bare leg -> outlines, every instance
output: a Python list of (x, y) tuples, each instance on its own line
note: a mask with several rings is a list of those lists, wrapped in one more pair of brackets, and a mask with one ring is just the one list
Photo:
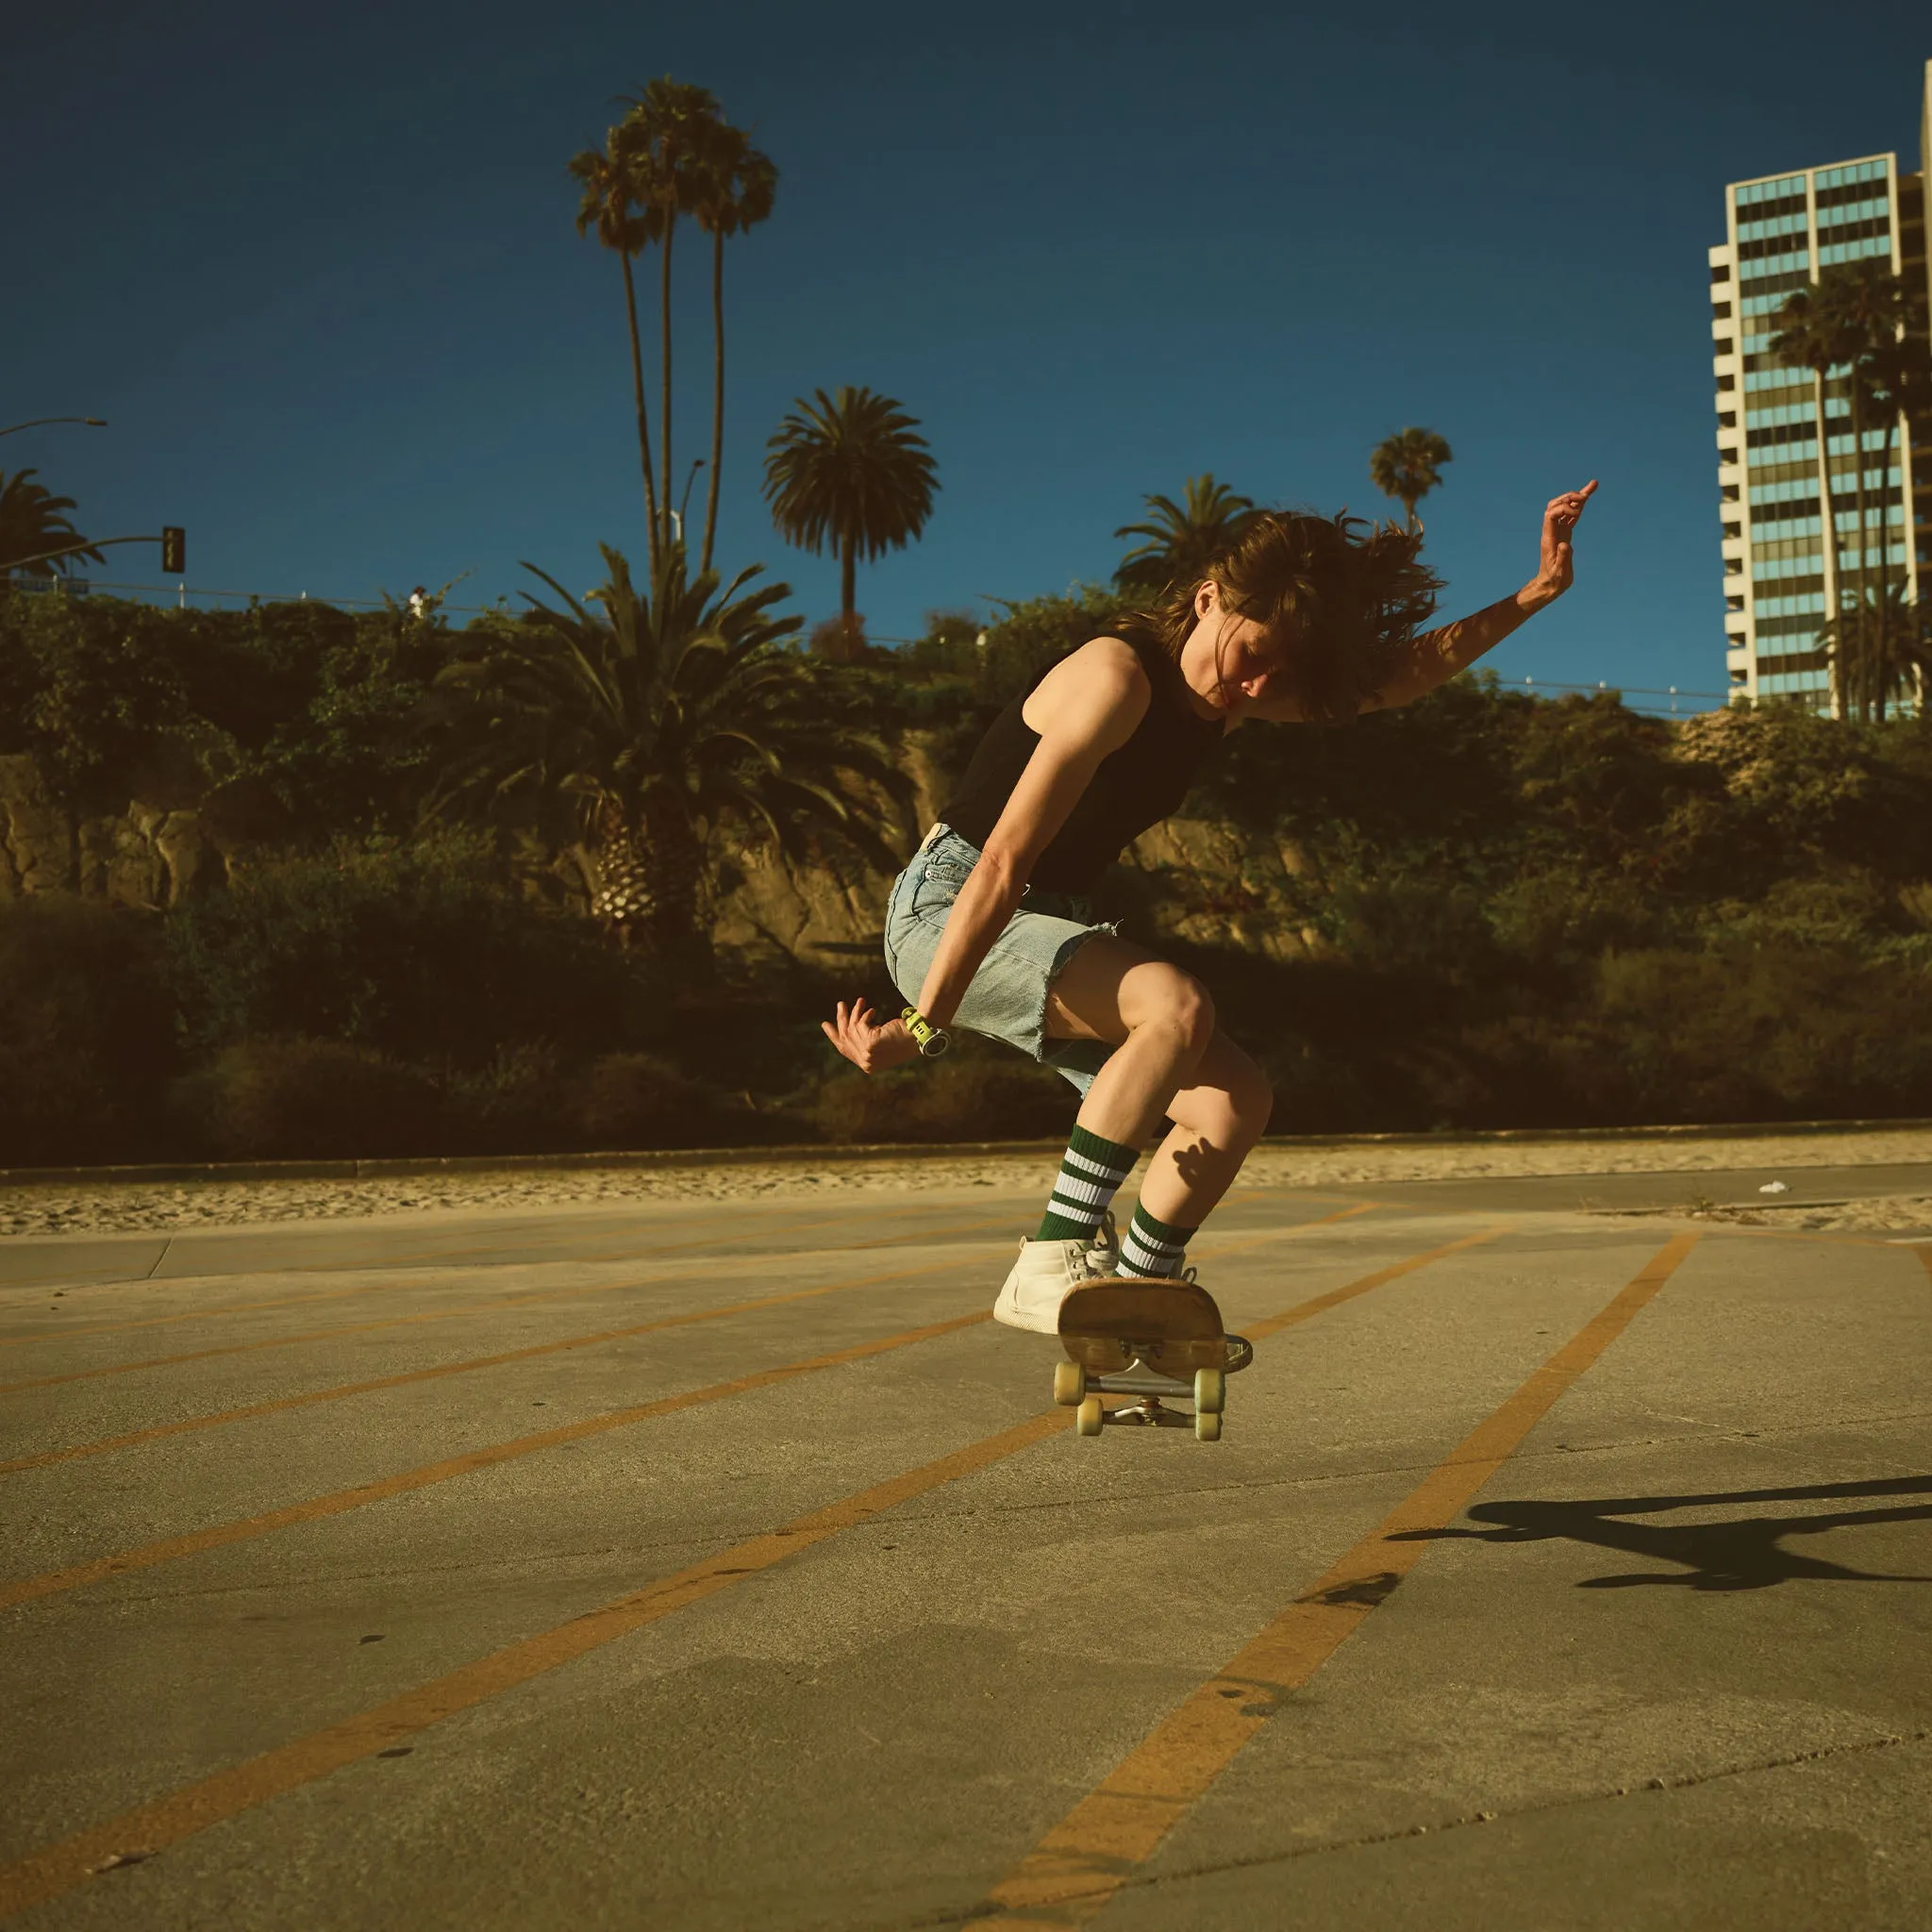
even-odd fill
[(1196, 1227), (1225, 1191), (1267, 1124), (1273, 1098), (1266, 1078), (1249, 1056), (1216, 1031), (1211, 999), (1196, 979), (1125, 941), (1095, 938), (1084, 944), (1057, 979), (1048, 1002), (1047, 1029), (1051, 1037), (1101, 1039), (1116, 1045), (1079, 1109), (1078, 1122), (1087, 1130), (1124, 1146), (1140, 1148), (1163, 1115), (1176, 1123), (1156, 1154), (1141, 1195), (1149, 1212), (1173, 1225)]
[(1214, 1033), (1213, 1006), (1205, 989), (1188, 974), (1124, 941), (1097, 937), (1084, 943), (1058, 976), (1049, 994), (1045, 1027), (1051, 1038), (1104, 1040), (1115, 1047), (1083, 1101), (1077, 1118), (1079, 1125), (1117, 1144), (1138, 1148), (1146, 1141), (1177, 1091), (1190, 1085)]
[(1151, 1224), (1168, 1229), (1160, 1248), (1142, 1257), (1164, 1268), (1176, 1266), (1174, 1230), (1193, 1228), (1224, 1191), (1266, 1122), (1270, 1096), (1257, 1068), (1231, 1043), (1216, 1039), (1212, 1001), (1192, 976), (1118, 939), (1096, 937), (1085, 941), (1055, 981), (1047, 1001), (1046, 1030), (1055, 1038), (1106, 1041), (1113, 1049), (1080, 1107), (1076, 1132), (1037, 1237), (1023, 1243), (993, 1308), (994, 1319), (1017, 1327), (1054, 1333), (1066, 1292), (1094, 1274), (1095, 1225), (1158, 1122), (1167, 1115), (1176, 1124), (1155, 1156), (1127, 1250), (1140, 1255)]
[(1176, 1092), (1166, 1110), (1175, 1124), (1157, 1151), (1140, 1192), (1147, 1211), (1172, 1226), (1197, 1227), (1222, 1198), (1267, 1125), (1274, 1097), (1266, 1076), (1246, 1053), (1218, 1031), (1196, 1069), (1192, 1084)]

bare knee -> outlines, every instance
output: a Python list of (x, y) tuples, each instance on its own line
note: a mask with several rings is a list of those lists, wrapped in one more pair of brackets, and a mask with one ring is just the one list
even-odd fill
[(1152, 1026), (1174, 1035), (1189, 1058), (1197, 1058), (1206, 1051), (1215, 1033), (1216, 1018), (1214, 1003), (1207, 988), (1193, 976), (1177, 969), (1164, 966), (1144, 990), (1145, 1003), (1130, 1024), (1136, 1027)]

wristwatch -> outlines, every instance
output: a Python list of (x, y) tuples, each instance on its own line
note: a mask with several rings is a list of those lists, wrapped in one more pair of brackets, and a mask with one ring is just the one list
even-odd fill
[(948, 1030), (932, 1024), (914, 1006), (908, 1005), (903, 1008), (900, 1018), (924, 1058), (936, 1058), (946, 1052), (951, 1043)]

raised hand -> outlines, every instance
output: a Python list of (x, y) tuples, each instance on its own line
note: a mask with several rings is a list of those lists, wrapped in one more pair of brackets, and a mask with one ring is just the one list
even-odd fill
[(1586, 504), (1598, 486), (1594, 478), (1579, 490), (1565, 492), (1551, 500), (1546, 508), (1541, 529), (1540, 566), (1534, 588), (1544, 600), (1556, 598), (1570, 588), (1574, 577), (1573, 541), (1574, 529)]
[(862, 998), (848, 1005), (841, 1000), (836, 1006), (836, 1024), (822, 1021), (822, 1031), (842, 1056), (870, 1075), (918, 1058), (919, 1048), (897, 1017), (879, 1024)]

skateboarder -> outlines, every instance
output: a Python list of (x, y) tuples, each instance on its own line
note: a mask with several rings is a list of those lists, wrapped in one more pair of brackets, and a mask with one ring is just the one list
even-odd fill
[[(885, 963), (908, 1005), (901, 1017), (878, 1020), (863, 1002), (840, 1003), (824, 1030), (840, 1052), (868, 1074), (944, 1051), (952, 1024), (1005, 1041), (1063, 1074), (1083, 1094), (1068, 1152), (1038, 1231), (1024, 1241), (992, 1313), (1013, 1326), (1055, 1333), (1060, 1299), (1081, 1282), (1103, 1276), (1178, 1277), (1189, 1243), (1267, 1125), (1273, 1093), (1258, 1065), (1220, 1029), (1207, 988), (1095, 919), (1090, 895), (1103, 872), (1135, 838), (1176, 809), (1219, 741), (1250, 720), (1328, 724), (1412, 701), (1464, 669), (1572, 585), (1572, 534), (1595, 481), (1547, 504), (1537, 572), (1520, 591), (1458, 622), (1422, 632), (1441, 582), (1419, 559), (1420, 535), (1348, 518), (1265, 512), (1203, 576), (1055, 661), (994, 720), (941, 816), (892, 889), (885, 927)], [(1109, 1204), (1162, 1116), (1174, 1123), (1154, 1156), (1124, 1241), (1113, 1246)]]

